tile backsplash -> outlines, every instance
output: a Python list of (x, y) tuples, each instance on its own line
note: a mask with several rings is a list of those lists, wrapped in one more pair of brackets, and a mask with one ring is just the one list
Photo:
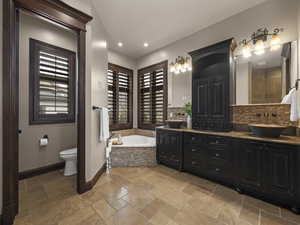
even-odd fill
[(186, 120), (187, 118), (187, 116), (185, 112), (185, 108), (183, 107), (169, 107), (168, 110), (168, 119), (171, 120)]
[(274, 124), (286, 126), (292, 126), (297, 127), (297, 122), (291, 122), (290, 119), (290, 105), (288, 104), (255, 104), (253, 105), (237, 105), (231, 106), (231, 110), (233, 111), (233, 123), (236, 124), (262, 123)]
[[(247, 124), (252, 123), (270, 123), (275, 124), (292, 127), (299, 127), (298, 122), (290, 122), (290, 104), (254, 104), (252, 105), (235, 105), (231, 106), (231, 111), (232, 109), (233, 116), (232, 120), (236, 128), (237, 127), (247, 127)], [(186, 120), (187, 116), (186, 116), (184, 107), (169, 107), (168, 110), (168, 119), (176, 119)]]

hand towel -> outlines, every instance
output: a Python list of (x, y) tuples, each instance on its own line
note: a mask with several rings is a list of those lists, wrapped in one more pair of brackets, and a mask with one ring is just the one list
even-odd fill
[(102, 108), (100, 111), (99, 115), (100, 117), (100, 142), (105, 141), (109, 138), (109, 118), (108, 109), (106, 108)]
[(291, 89), (287, 96), (285, 96), (282, 102), (284, 104), (291, 104), (290, 121), (298, 121), (300, 118), (300, 91), (295, 88)]

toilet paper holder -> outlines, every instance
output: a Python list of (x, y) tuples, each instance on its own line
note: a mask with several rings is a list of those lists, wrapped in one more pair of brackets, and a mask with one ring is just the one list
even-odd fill
[(40, 140), (39, 143), (41, 147), (47, 146), (49, 142), (49, 140), (48, 135), (44, 135)]

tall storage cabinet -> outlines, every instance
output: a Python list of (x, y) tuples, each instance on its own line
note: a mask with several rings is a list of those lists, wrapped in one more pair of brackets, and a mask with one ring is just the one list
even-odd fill
[(197, 50), (190, 53), (192, 57), (193, 66), (192, 85), (192, 111), (193, 115), (192, 122), (193, 129), (202, 130), (227, 131), (233, 130), (232, 129), (230, 105), (235, 103), (235, 99), (234, 65), (232, 58), (232, 52), (235, 46), (233, 38), (228, 40), (224, 41), (202, 49)]

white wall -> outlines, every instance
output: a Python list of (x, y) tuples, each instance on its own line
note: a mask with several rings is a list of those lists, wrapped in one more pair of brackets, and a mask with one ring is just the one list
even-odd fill
[(103, 165), (105, 161), (105, 143), (99, 143), (99, 113), (91, 110), (92, 106), (107, 107), (107, 79), (108, 53), (106, 48), (96, 45), (100, 42), (105, 41), (106, 37), (106, 33), (104, 29), (101, 21), (96, 14), (94, 10), (92, 10), (93, 20), (90, 25), (92, 37), (91, 38), (91, 50), (90, 55), (91, 57), (89, 61), (91, 64), (91, 81), (90, 85), (91, 95), (91, 105), (87, 105), (88, 107), (87, 113), (91, 113), (90, 117), (91, 119), (91, 133), (90, 140), (91, 146), (90, 162), (86, 162), (89, 167), (87, 173), (87, 180), (91, 180)]
[(100, 46), (99, 42), (106, 40), (106, 33), (103, 24), (94, 10), (93, 1), (87, 0), (84, 1), (80, 0), (64, 0), (67, 4), (92, 16), (93, 20), (87, 25), (86, 42), (86, 84), (86, 180), (90, 181), (98, 171), (105, 163), (105, 143), (99, 143), (99, 120), (98, 113), (92, 110), (93, 105), (100, 106), (107, 106), (106, 76), (107, 72), (108, 57), (108, 53), (107, 49)]
[(111, 63), (128, 68), (133, 70), (134, 71), (133, 76), (133, 128), (137, 128), (137, 122), (138, 118), (137, 113), (137, 71), (137, 61), (125, 55), (119, 53), (112, 50), (109, 50), (108, 53), (108, 59), (109, 63)]
[[(287, 1), (277, 0), (272, 0), (234, 16), (219, 23), (202, 30), (188, 37), (163, 48), (138, 60), (138, 69), (164, 60), (174, 61), (176, 57), (180, 55), (183, 56), (189, 52), (226, 39), (234, 37), (238, 41), (249, 37), (251, 33), (261, 27), (267, 27), (271, 29), (278, 27), (286, 29), (282, 35), (282, 41), (286, 42), (298, 39), (297, 26), (297, 8), (298, 0), (289, 0), (287, 5)], [(191, 79), (191, 73), (187, 72), (186, 74), (174, 75), (169, 74), (169, 104), (172, 106), (182, 106), (185, 102), (190, 101), (190, 95), (187, 94), (191, 92), (191, 82), (187, 81)], [(185, 101), (181, 101), (183, 97), (187, 97)], [(184, 77), (186, 78), (186, 82), (183, 83)]]
[(249, 63), (248, 62), (238, 65), (238, 76), (236, 76), (236, 87), (239, 87), (237, 88), (236, 89), (236, 103), (237, 105), (244, 104), (249, 104), (249, 68)]

